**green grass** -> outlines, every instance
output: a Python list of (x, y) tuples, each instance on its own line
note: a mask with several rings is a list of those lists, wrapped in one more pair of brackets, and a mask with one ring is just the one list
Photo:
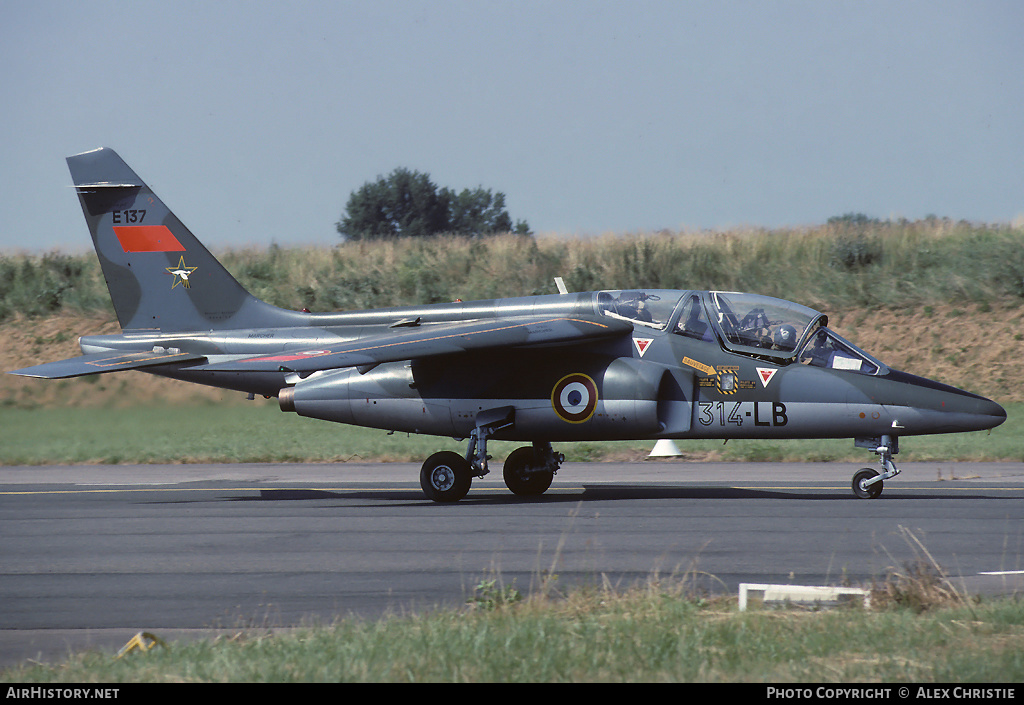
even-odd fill
[[(18, 409), (0, 407), (0, 465), (24, 465), (100, 463), (111, 464), (209, 462), (420, 462), (436, 450), (464, 451), (465, 444), (449, 438), (401, 434), (306, 419), (279, 411), (275, 403), (259, 401), (247, 404), (211, 404), (180, 406), (146, 406), (123, 409), (55, 408)], [(902, 438), (898, 462), (933, 460), (1024, 461), (1024, 403), (1007, 403), (1008, 421), (990, 432)], [(685, 456), (679, 460), (860, 462), (872, 466), (877, 460), (870, 452), (854, 448), (850, 439), (832, 440), (722, 441), (700, 440), (677, 442)], [(558, 443), (555, 448), (571, 462), (645, 458), (654, 441)], [(520, 443), (493, 442), (488, 449), (500, 461)]]
[(232, 638), (173, 643), (116, 657), (96, 652), (76, 654), (63, 664), (23, 666), (0, 674), (0, 680), (21, 683), (52, 682), (107, 683), (146, 682), (624, 682), (971, 683), (1010, 684), (1024, 682), (1024, 601), (1010, 598), (980, 603), (962, 601), (922, 612), (900, 607), (868, 611), (855, 607), (816, 611), (758, 609), (741, 613), (724, 600), (704, 601), (655, 584), (619, 593), (597, 589), (580, 589), (560, 599), (531, 597), (521, 600), (370, 621), (347, 619), (333, 624), (271, 634), (260, 630), (241, 631)]

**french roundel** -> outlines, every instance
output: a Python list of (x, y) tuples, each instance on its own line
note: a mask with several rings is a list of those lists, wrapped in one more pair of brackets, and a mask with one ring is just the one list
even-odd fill
[(583, 374), (576, 373), (565, 376), (554, 386), (551, 397), (552, 405), (557, 415), (563, 420), (570, 423), (582, 423), (590, 419), (596, 409), (598, 398), (597, 386), (591, 378)]

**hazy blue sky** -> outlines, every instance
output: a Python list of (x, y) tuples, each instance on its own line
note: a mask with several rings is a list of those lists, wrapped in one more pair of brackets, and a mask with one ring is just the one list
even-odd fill
[(1001, 223), (1024, 215), (1024, 4), (1018, 0), (802, 2), (527, 0), (392, 0), (313, 2), (0, 0), (0, 133), (6, 138), (0, 168), (0, 250), (86, 247), (89, 239), (63, 158), (104, 145), (115, 149), (200, 238), (212, 247), (337, 243), (336, 224), (353, 189), (401, 165), (429, 173), (438, 186), (491, 188), (506, 193), (509, 212), (539, 233), (592, 234), (670, 229), (814, 224), (846, 212), (917, 218), (930, 214)]

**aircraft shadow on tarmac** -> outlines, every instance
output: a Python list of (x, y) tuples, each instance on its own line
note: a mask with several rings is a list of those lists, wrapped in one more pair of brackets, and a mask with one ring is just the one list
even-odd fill
[[(519, 496), (509, 493), (483, 493), (467, 495), (459, 504), (482, 505), (507, 505), (537, 503), (558, 503), (591, 501), (665, 499), (740, 499), (744, 498), (807, 499), (846, 499), (846, 497), (818, 494), (757, 490), (723, 487), (647, 487), (622, 485), (610, 486), (584, 487), (583, 491), (557, 492), (535, 496)], [(422, 493), (412, 490), (354, 490), (350, 492), (333, 490), (297, 489), (260, 490), (259, 497), (237, 497), (237, 501), (284, 501), (338, 499), (350, 500), (359, 499), (379, 501), (410, 502), (417, 504), (433, 504), (424, 501)]]
[[(566, 503), (571, 502), (676, 499), (725, 500), (748, 499), (775, 499), (805, 501), (858, 501), (852, 493), (831, 489), (818, 491), (758, 489), (734, 487), (650, 486), (622, 485), (585, 486), (582, 491), (554, 492), (533, 497), (526, 497), (510, 494), (470, 493), (459, 503), (474, 505), (505, 505), (535, 503)], [(259, 491), (259, 495), (234, 497), (234, 501), (292, 501), (332, 499), (386, 501), (419, 504), (433, 504), (423, 500), (422, 494), (413, 489), (405, 490), (386, 489), (374, 490), (362, 489), (350, 491), (283, 488)], [(926, 499), (930, 500), (951, 499), (992, 499), (979, 494), (966, 495), (945, 493), (909, 494), (894, 492), (886, 495), (887, 500)]]
[[(783, 489), (713, 486), (707, 487), (683, 486), (645, 486), (624, 484), (620, 485), (591, 485), (534, 496), (520, 496), (505, 492), (482, 491), (468, 494), (460, 503), (442, 503), (441, 506), (470, 505), (494, 505), (551, 504), (608, 501), (681, 500), (735, 500), (744, 499), (810, 501), (860, 501), (852, 493), (836, 488), (809, 490), (803, 488)], [(338, 500), (348, 502), (358, 500), (376, 503), (407, 504), (413, 506), (437, 504), (428, 500), (416, 489), (382, 488), (378, 489), (326, 490), (298, 487), (294, 488), (253, 489), (252, 493), (223, 495), (217, 497), (166, 499), (146, 504), (179, 504), (221, 502), (281, 502)], [(888, 492), (882, 501), (913, 500), (937, 501), (954, 499), (958, 501), (1002, 499), (1007, 497), (980, 492), (962, 493), (937, 488), (920, 493)]]

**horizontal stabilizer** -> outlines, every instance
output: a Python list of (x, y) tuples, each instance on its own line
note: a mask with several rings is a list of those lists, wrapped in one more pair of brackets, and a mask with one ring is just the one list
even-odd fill
[(200, 362), (207, 360), (205, 356), (193, 354), (167, 351), (148, 351), (146, 352), (122, 353), (110, 352), (96, 353), (34, 366), (10, 372), (10, 374), (47, 379), (60, 379), (100, 373), (128, 370), (173, 363)]
[(375, 364), (497, 348), (510, 349), (545, 345), (568, 345), (626, 335), (633, 326), (603, 317), (576, 316), (539, 319), (470, 321), (419, 326), (414, 328), (395, 328), (390, 334), (312, 349), (288, 351), (272, 355), (248, 358), (210, 365), (203, 369), (210, 371), (284, 371), (305, 372)]

